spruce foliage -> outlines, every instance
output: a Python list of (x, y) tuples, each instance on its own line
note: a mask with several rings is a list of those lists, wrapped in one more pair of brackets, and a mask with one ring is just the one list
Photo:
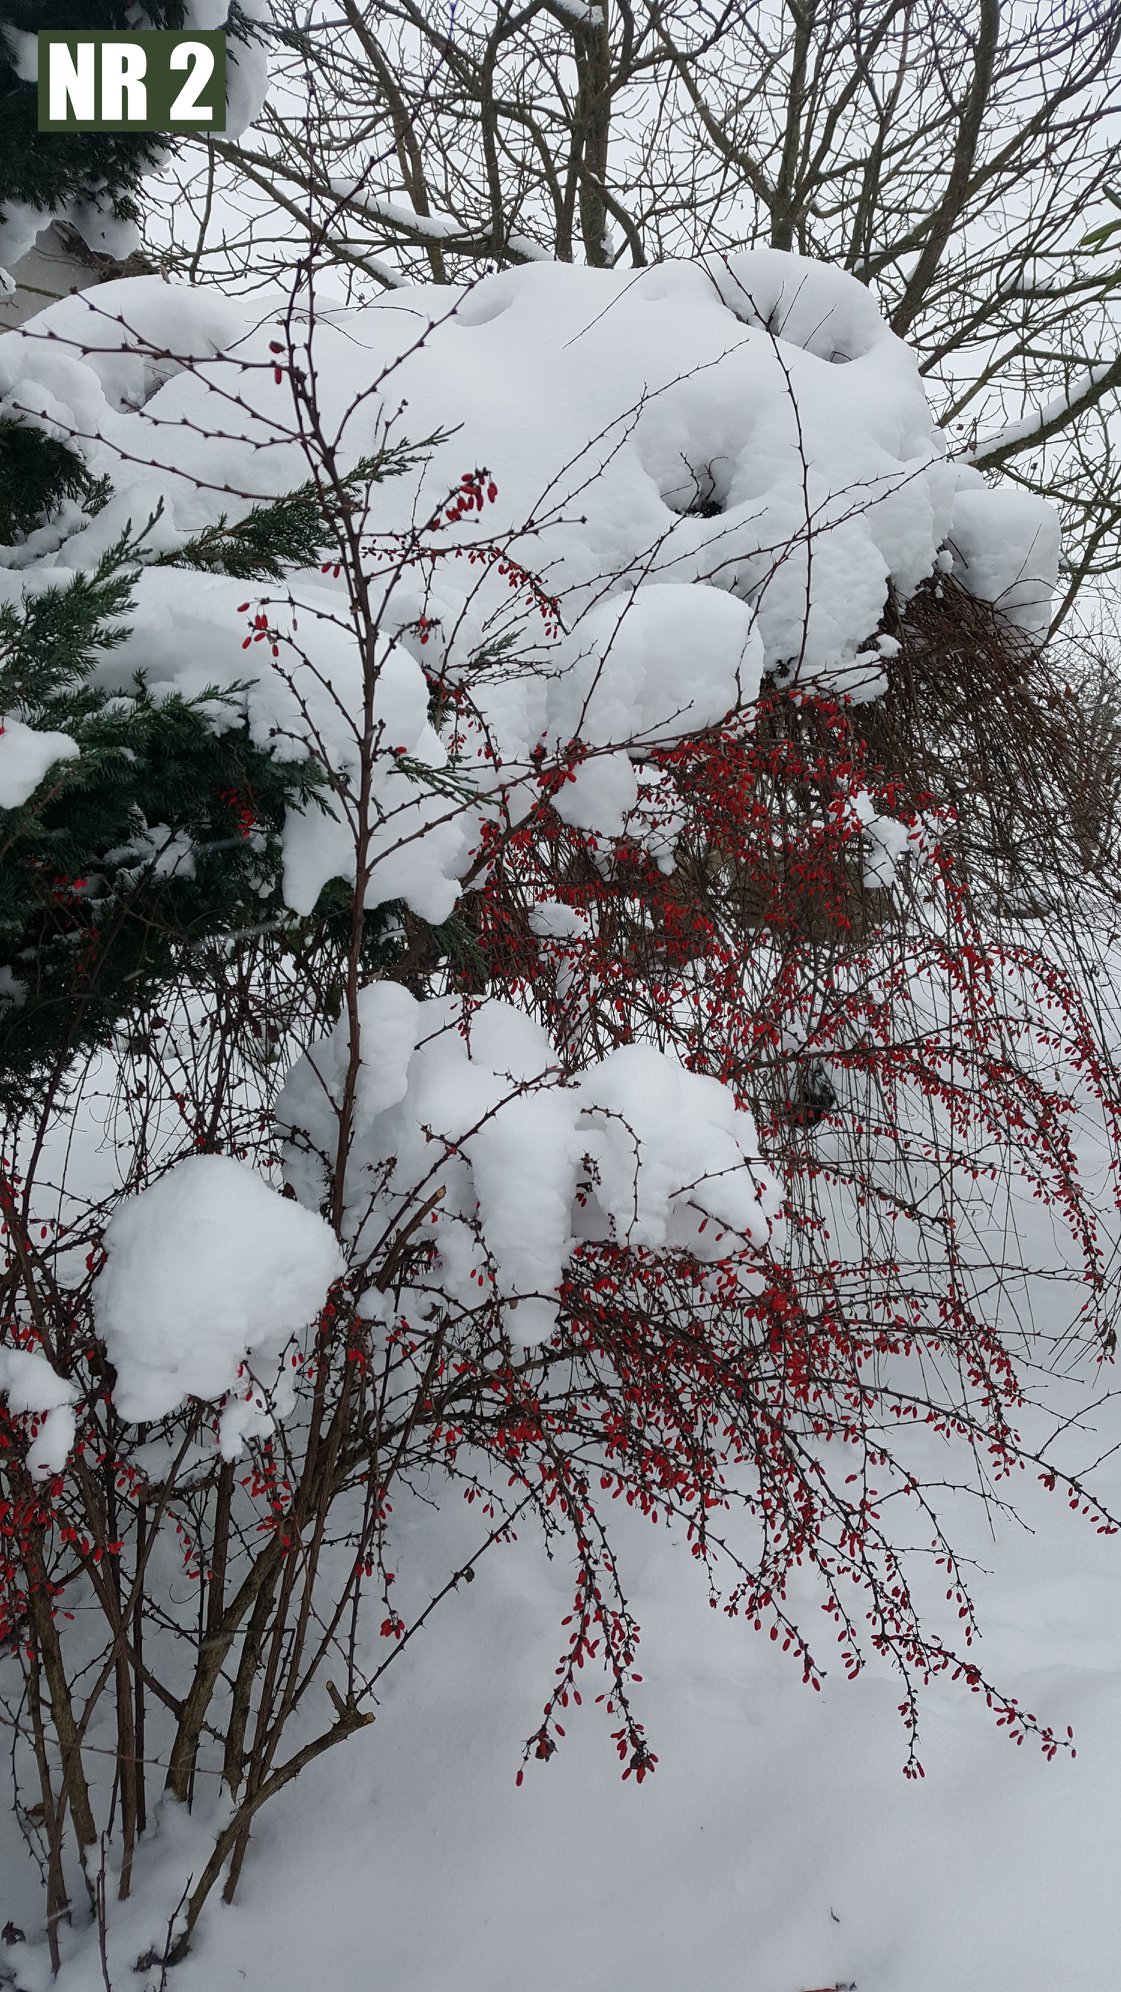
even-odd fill
[(141, 672), (127, 693), (104, 691), (92, 677), (96, 660), (123, 642), (139, 564), (137, 541), (121, 541), (105, 553), (96, 568), (59, 585), (25, 591), (21, 605), (0, 605), (0, 712), (37, 729), (67, 734), (79, 750), (75, 758), (55, 763), (22, 807), (0, 812), (0, 1092), (9, 1106), (30, 1099), (38, 1080), (60, 1071), (76, 1055), (108, 1042), (125, 1011), (136, 1013), (206, 942), (283, 915), (279, 899), (280, 832), (288, 807), (314, 806), (321, 777), (312, 761), (279, 761), (248, 739), (239, 687), (207, 690), (193, 698), (152, 696)]
[(362, 494), (370, 486), (400, 475), (422, 462), (434, 447), (446, 439), (446, 432), (437, 432), (417, 443), (386, 440), (376, 454), (363, 456), (350, 471), (339, 476), (336, 489), (320, 489), (310, 481), (294, 491), (253, 507), (243, 518), (231, 522), (224, 513), (189, 542), (159, 556), (154, 564), (183, 566), (242, 579), (280, 580), (289, 570), (319, 565), (325, 548), (345, 522), (360, 514)]
[(63, 500), (77, 498), (90, 490), (90, 480), (82, 458), (74, 448), (16, 416), (0, 414), (0, 543), (13, 545), (55, 513)]
[[(143, 174), (151, 171), (167, 148), (167, 140), (156, 135), (106, 132), (38, 135), (37, 87), (21, 73), (19, 36), (50, 30), (124, 31), (137, 25), (135, 9), (128, 0), (5, 0), (4, 17), (0, 22), (0, 221), (8, 204), (18, 202), (42, 213), (44, 227), (52, 217), (97, 196), (119, 220), (136, 220), (139, 215), (138, 193)], [(145, 25), (173, 30), (184, 25), (182, 0), (144, 0)]]
[[(85, 211), (132, 223), (140, 218), (139, 192), (143, 175), (156, 167), (167, 149), (167, 140), (157, 135), (103, 132), (39, 135), (36, 84), (27, 77), (25, 37), (44, 30), (116, 30), (136, 26), (135, 9), (125, 0), (5, 0), (0, 26), (0, 225), (19, 207), (32, 209), (45, 228), (52, 219), (66, 218), (81, 230)], [(11, 408), (0, 407), (0, 544), (14, 544), (56, 515), (63, 501), (83, 495), (87, 482), (80, 453), (61, 439), (51, 437)], [(182, 0), (147, 0), (145, 15), (153, 27), (174, 28), (183, 26)]]

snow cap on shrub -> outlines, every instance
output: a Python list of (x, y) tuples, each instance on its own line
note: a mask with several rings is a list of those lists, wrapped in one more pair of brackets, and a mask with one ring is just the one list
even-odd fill
[[(364, 989), (359, 1000), (361, 1056), (347, 1178), (346, 1228), (357, 1253), (409, 1225), (429, 1202), (422, 1238), (430, 1260), (409, 1272), (410, 1305), (469, 1310), (497, 1289), (511, 1344), (525, 1349), (548, 1337), (556, 1326), (559, 1288), (577, 1244), (597, 1239), (656, 1252), (686, 1250), (703, 1263), (745, 1251), (765, 1255), (774, 1241), (780, 1199), (774, 1179), (760, 1159), (754, 1123), (718, 1081), (689, 1072), (673, 1055), (648, 1046), (622, 1046), (568, 1083), (560, 1077), (561, 1060), (544, 1029), (507, 1002), (487, 1000), (465, 1019), (457, 998), (417, 1001), (392, 981)], [(307, 1204), (318, 1207), (338, 1137), (338, 1110), (350, 1057), (346, 1019), (296, 1063), (276, 1107), (289, 1181)]]
[(119, 1209), (106, 1230), (107, 1263), (95, 1290), (98, 1327), (118, 1377), (112, 1394), (118, 1413), (130, 1423), (158, 1419), (175, 1410), (189, 1395), (215, 1402), (235, 1385), (243, 1361), (274, 1361), (288, 1341), (317, 1315), (330, 1285), (345, 1268), (335, 1235), (318, 1214), (285, 1199), (247, 1166), (224, 1156), (203, 1155), (186, 1159)]

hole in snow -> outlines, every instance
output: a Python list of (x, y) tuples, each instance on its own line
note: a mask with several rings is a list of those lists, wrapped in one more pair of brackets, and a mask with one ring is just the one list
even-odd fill
[(676, 477), (663, 476), (657, 479), (663, 504), (680, 516), (709, 519), (718, 516), (725, 510), (732, 467), (732, 459), (718, 459), (702, 465), (693, 465), (682, 457), (680, 472)]

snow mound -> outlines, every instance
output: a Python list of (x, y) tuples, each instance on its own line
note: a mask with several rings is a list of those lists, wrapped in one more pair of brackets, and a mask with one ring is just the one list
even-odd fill
[[(96, 1286), (96, 1322), (118, 1377), (112, 1394), (119, 1414), (131, 1423), (159, 1419), (175, 1410), (189, 1396), (216, 1402), (235, 1387), (243, 1363), (274, 1361), (288, 1342), (318, 1313), (330, 1285), (345, 1266), (335, 1237), (320, 1215), (282, 1197), (251, 1169), (228, 1157), (204, 1155), (188, 1158), (119, 1209), (106, 1230), (107, 1263)], [(241, 1428), (235, 1418), (223, 1435), (237, 1451)]]
[[(363, 518), (363, 563), (372, 626), (359, 630), (344, 578), (316, 568), (263, 595), (237, 580), (151, 568), (140, 576), (131, 637), (98, 662), (99, 682), (118, 691), (142, 668), (155, 696), (246, 686), (213, 723), (245, 718), (253, 738), (279, 756), (315, 755), (333, 771), (328, 809), (290, 815), (284, 838), (286, 901), (305, 915), (332, 878), (354, 879), (358, 794), (367, 795), (366, 904), (404, 899), (418, 917), (438, 923), (452, 910), (487, 817), (524, 817), (550, 761), (570, 757), (559, 813), (604, 839), (635, 835), (636, 764), (751, 702), (766, 670), (868, 698), (882, 686), (881, 653), (867, 650), (891, 593), (905, 601), (926, 577), (952, 564), (968, 588), (1032, 630), (1043, 626), (1055, 575), (1058, 530), (1051, 508), (1020, 492), (995, 491), (945, 457), (912, 352), (885, 326), (868, 291), (846, 274), (776, 251), (749, 251), (710, 263), (670, 263), (628, 274), (541, 262), (488, 277), (466, 291), (417, 285), (365, 306), (319, 310), (312, 335), (286, 299), (226, 301), (151, 279), (104, 285), (38, 316), (29, 334), (0, 338), (0, 392), (59, 434), (79, 433), (93, 472), (117, 482), (116, 496), (82, 530), (0, 567), (0, 601), (89, 565), (127, 529), (151, 519), (147, 544), (170, 554), (205, 527), (308, 481), (287, 369), (314, 373), (321, 426), (342, 471), (367, 454), (385, 417), (395, 441), (439, 438), (411, 469), (373, 486)], [(368, 700), (375, 765), (364, 785), (355, 725)], [(460, 701), (433, 724), (427, 683), (434, 673)], [(477, 505), (448, 502), (481, 467)]]

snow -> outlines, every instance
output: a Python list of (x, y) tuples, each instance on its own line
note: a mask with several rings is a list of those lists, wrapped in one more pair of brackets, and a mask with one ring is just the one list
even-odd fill
[[(708, 1607), (686, 1548), (633, 1517), (613, 1515), (643, 1635), (643, 1711), (660, 1766), (642, 1787), (620, 1783), (601, 1710), (578, 1711), (563, 1747), (515, 1788), (521, 1740), (536, 1727), (570, 1603), (569, 1568), (549, 1565), (529, 1533), (482, 1564), (379, 1688), (378, 1722), (307, 1772), (260, 1815), (234, 1908), (209, 1911), (190, 1957), (174, 1971), (184, 1992), (368, 1991), (372, 1961), (388, 1992), (686, 1992), (799, 1992), (853, 1985), (865, 1992), (1116, 1992), (1121, 1916), (1115, 1871), (1121, 1783), (1121, 1574), (1116, 1549), (1035, 1489), (1024, 1528), (955, 1513), (978, 1559), (986, 1660), (1034, 1708), (1076, 1728), (1078, 1758), (1048, 1763), (995, 1731), (980, 1704), (939, 1683), (926, 1696), (925, 1780), (902, 1780), (896, 1681), (875, 1667), (853, 1684), (832, 1676), (814, 1696), (776, 1646)], [(141, 1847), (141, 1884), (131, 1902), (115, 1906), (110, 1928), (111, 1979), (155, 1992), (159, 1973), (131, 1975), (136, 1958), (161, 1941), (188, 1872), (198, 1872), (209, 1822), (163, 1805)], [(420, 1500), (399, 1503), (398, 1523), (419, 1598), (430, 1579), (467, 1560), (483, 1533), (469, 1510), (445, 1505), (436, 1530)], [(95, 1935), (66, 1932), (67, 1958), (56, 1992), (101, 1992)], [(31, 1924), (36, 1878), (12, 1823), (5, 1911)], [(19, 1984), (32, 1992), (52, 1987), (44, 1954), (21, 1945)], [(1088, 1449), (1105, 1451), (1120, 1438), (1115, 1405), (1086, 1434)]]
[(75, 1405), (79, 1396), (75, 1384), (57, 1373), (46, 1357), (35, 1349), (0, 1349), (0, 1392), (6, 1397), (10, 1413), (31, 1415), (35, 1423), (27, 1455), (27, 1468), (33, 1479), (42, 1479), (62, 1470), (74, 1443), (76, 1427)]
[[(227, 35), (227, 112), (223, 135), (228, 141), (241, 136), (257, 120), (264, 105), (268, 84), (268, 64), (266, 52), (259, 42)], [(183, 12), (183, 29), (204, 31), (225, 28), (230, 11), (228, 0), (186, 0)], [(267, 24), (271, 19), (269, 0), (240, 0), (240, 12), (251, 27), (256, 23)]]
[(1065, 390), (1050, 399), (1041, 407), (1004, 426), (997, 432), (962, 454), (960, 461), (970, 465), (982, 465), (1043, 443), (1054, 429), (1073, 411), (1094, 402), (1104, 384), (1108, 386), (1115, 362), (1105, 361), (1090, 367), (1073, 379)]
[(27, 984), (15, 975), (10, 966), (4, 965), (0, 970), (0, 1015), (6, 1009), (20, 1007), (26, 1000), (28, 992)]
[(699, 1261), (720, 1258), (742, 1240), (761, 1250), (777, 1248), (781, 1238), (778, 1185), (760, 1158), (751, 1115), (736, 1108), (728, 1089), (715, 1079), (688, 1071), (672, 1056), (645, 1044), (622, 1045), (582, 1075), (580, 1085), (585, 1142), (597, 1168), (597, 1183), (586, 1213), (587, 1236), (605, 1235), (634, 1247), (687, 1249)]
[(9, 714), (0, 721), (0, 810), (14, 810), (20, 808), (29, 800), (52, 767), (78, 756), (79, 750), (72, 738), (62, 732), (33, 729)]
[(1059, 556), (1059, 525), (1057, 515), (1027, 491), (988, 487), (977, 470), (960, 465), (948, 542), (953, 556), (952, 572), (977, 599), (997, 605), (1009, 621), (1037, 638), (1046, 634)]
[(854, 795), (853, 802), (863, 833), (865, 855), (863, 877), (865, 887), (890, 887), (896, 878), (903, 855), (913, 846), (912, 834), (905, 825), (876, 811), (866, 791)]
[[(135, 1423), (163, 1418), (192, 1396), (214, 1403), (235, 1388), (243, 1363), (275, 1364), (287, 1344), (315, 1317), (344, 1265), (336, 1239), (319, 1215), (285, 1199), (250, 1168), (226, 1156), (200, 1155), (180, 1162), (140, 1194), (122, 1202), (105, 1232), (107, 1262), (96, 1289), (96, 1320), (117, 1376), (112, 1398), (122, 1419)], [(223, 1451), (240, 1449), (246, 1424), (235, 1413), (223, 1432)]]
[(107, 853), (106, 860), (116, 866), (125, 867), (128, 859), (134, 859), (134, 865), (122, 870), (122, 877), (178, 878), (189, 879), (196, 875), (195, 847), (188, 833), (173, 830), (166, 824), (145, 825), (128, 843)]
[(634, 741), (638, 747), (671, 743), (716, 723), (731, 709), (749, 703), (757, 693), (763, 666), (763, 647), (749, 606), (721, 588), (700, 582), (649, 582), (627, 592), (614, 593), (589, 610), (568, 642), (559, 646), (561, 676), (551, 689), (549, 718), (555, 738), (602, 742)]
[[(358, 996), (360, 1075), (347, 1170), (345, 1232), (357, 1260), (380, 1239), (404, 1232), (423, 1210), (431, 1263), (398, 1289), (397, 1313), (424, 1317), (438, 1304), (469, 1315), (492, 1285), (505, 1304), (505, 1328), (513, 1347), (525, 1350), (553, 1333), (558, 1289), (577, 1240), (604, 1239), (659, 1253), (687, 1249), (702, 1261), (745, 1251), (744, 1284), (780, 1240), (778, 1184), (761, 1160), (753, 1122), (716, 1080), (689, 1072), (671, 1055), (643, 1045), (622, 1046), (565, 1084), (559, 1054), (539, 1025), (505, 1001), (486, 1000), (467, 1018), (454, 998), (417, 1002), (395, 983), (374, 983)], [(315, 1043), (289, 1076), (276, 1107), (288, 1179), (305, 1205), (318, 1209), (338, 1146), (340, 1105), (352, 1044), (345, 1018), (328, 1039)]]
[(459, 237), (465, 232), (454, 216), (443, 214), (421, 215), (414, 209), (375, 197), (366, 191), (361, 180), (335, 178), (330, 183), (332, 191), (372, 218), (394, 224), (427, 240), (441, 241)]
[(799, 1992), (854, 1984), (863, 1992), (1114, 1992), (1121, 1920), (1112, 1868), (1121, 1757), (1116, 1732), (1118, 1572), (1080, 1543), (1075, 1563), (1086, 1589), (1074, 1597), (1066, 1580), (1073, 1538), (1059, 1526), (1019, 1562), (1018, 1580), (985, 1587), (992, 1617), (1018, 1617), (1017, 1681), (1071, 1715), (1082, 1745), (1076, 1763), (1046, 1765), (986, 1730), (978, 1712), (936, 1694), (927, 1779), (912, 1788), (899, 1777), (892, 1685), (881, 1676), (811, 1695), (744, 1629), (709, 1611), (678, 1556), (654, 1534), (636, 1588), (649, 1651), (647, 1705), (660, 1768), (640, 1791), (619, 1785), (605, 1759), (607, 1724), (575, 1722), (567, 1749), (513, 1790), (514, 1737), (529, 1733), (540, 1706), (530, 1668), (547, 1673), (561, 1594), (532, 1578), (518, 1551), (489, 1588), (477, 1581), (352, 1758), (345, 1780), (334, 1765), (305, 1782), (286, 1816), (265, 1824), (241, 1908), (211, 1927), (205, 1947), (185, 1971), (185, 1992), (245, 1977), (248, 1992), (299, 1992), (311, 1980), (348, 1992), (365, 1986), (371, 1945), (386, 1985), (423, 1992), (685, 1992)]

